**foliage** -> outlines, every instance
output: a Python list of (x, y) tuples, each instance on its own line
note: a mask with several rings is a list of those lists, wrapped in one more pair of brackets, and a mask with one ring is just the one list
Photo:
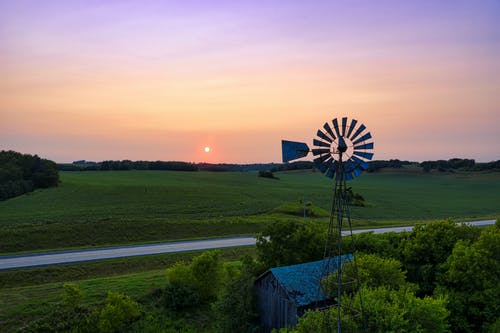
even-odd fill
[(408, 165), (414, 164), (417, 162), (401, 161), (398, 159), (393, 159), (389, 160), (379, 160), (371, 161), (367, 170), (367, 172), (375, 172), (381, 170), (379, 169), (388, 168), (402, 168), (403, 166)]
[[(353, 322), (351, 313), (346, 310), (341, 313), (341, 326), (355, 331), (364, 326), (366, 332), (375, 333), (402, 332), (439, 333), (450, 332), (446, 319), (449, 313), (445, 306), (445, 299), (426, 297), (422, 299), (418, 298), (410, 291), (404, 288), (396, 290), (383, 286), (374, 288), (366, 287), (361, 288), (365, 322), (357, 316)], [(332, 307), (325, 311), (308, 311), (299, 321), (295, 329), (281, 329), (281, 333), (314, 333), (330, 332), (332, 327), (337, 327), (337, 308)], [(357, 297), (352, 304), (356, 310), (362, 308)]]
[(99, 319), (97, 325), (99, 332), (106, 333), (121, 332), (127, 325), (127, 324), (140, 317), (141, 313), (139, 305), (128, 296), (123, 294), (113, 292), (109, 291), (107, 298), (106, 303), (99, 313)]
[(59, 185), (59, 176), (56, 164), (54, 162), (41, 158), (36, 155), (23, 154), (12, 151), (6, 151), (2, 150), (0, 153), (0, 201), (5, 200), (32, 191), (37, 188), (45, 188)]
[[(401, 263), (395, 259), (389, 258), (382, 258), (374, 254), (361, 254), (356, 257), (356, 261), (358, 272), (358, 277), (361, 284), (372, 288), (384, 286), (394, 289), (398, 289), (406, 284), (405, 273), (401, 268)], [(353, 272), (345, 272), (348, 276), (353, 274)]]
[(275, 176), (274, 175), (272, 171), (266, 170), (261, 170), (258, 172), (258, 176), (261, 177), (266, 178), (275, 179), (279, 180), (279, 178)]
[(221, 282), (222, 272), (222, 265), (219, 256), (219, 251), (207, 251), (194, 258), (189, 266), (198, 290), (200, 294), (200, 299), (203, 301), (211, 301), (215, 299)]
[(256, 247), (258, 258), (265, 268), (268, 268), (305, 262), (321, 259), (323, 254), (325, 239), (325, 229), (319, 225), (314, 223), (307, 223), (292, 221), (287, 222), (278, 222), (268, 225), (257, 239)]
[(206, 303), (212, 301), (216, 298), (222, 275), (222, 265), (219, 259), (219, 251), (207, 251), (196, 257), (192, 261), (189, 265), (179, 262), (167, 269), (167, 285), (164, 292), (164, 302), (167, 307), (176, 310), (196, 306), (201, 302)]
[(353, 206), (364, 207), (365, 205), (365, 200), (363, 196), (361, 194), (353, 192), (352, 188), (348, 188), (347, 193), (347, 200), (348, 200), (350, 205)]
[(473, 169), (475, 165), (475, 160), (471, 159), (464, 159), (454, 158), (449, 160), (425, 161), (420, 163), (420, 165), (423, 169), (424, 172), (428, 172), (433, 169), (437, 169), (440, 171), (445, 171), (458, 169), (469, 170)]
[(446, 260), (451, 253), (455, 244), (459, 240), (472, 241), (478, 237), (480, 229), (465, 225), (457, 225), (450, 221), (443, 221), (428, 224), (415, 226), (411, 233), (401, 243), (401, 256), (403, 264), (408, 273), (407, 274), (409, 282), (417, 283), (419, 287), (418, 295), (432, 295), (436, 284), (436, 273), (438, 265), (446, 261)]
[(167, 284), (164, 291), (164, 303), (166, 307), (174, 310), (178, 310), (192, 307), (198, 304), (200, 300), (200, 294), (197, 288), (196, 281), (189, 266), (186, 265), (181, 262), (178, 262), (167, 270)]
[(449, 296), (449, 309), (451, 313), (450, 321), (455, 332), (487, 332), (489, 327), (499, 326), (497, 322), (500, 314), (500, 226), (499, 222), (494, 226), (483, 231), (476, 242), (458, 241), (455, 245), (452, 253), (440, 268), (442, 273), (438, 281), (439, 285), (438, 292)]
[(64, 283), (63, 286), (63, 301), (65, 308), (71, 311), (73, 311), (78, 308), (80, 307), (83, 295), (81, 290), (79, 286), (75, 284), (71, 283)]
[(366, 253), (376, 253), (378, 257), (400, 259), (400, 252), (399, 248), (402, 240), (407, 237), (408, 234), (404, 232), (402, 233), (398, 233), (392, 232), (380, 234), (368, 233), (369, 232), (352, 235), (354, 236), (354, 242), (356, 249), (356, 251)]
[(240, 271), (236, 272), (232, 271), (228, 274), (226, 279), (223, 284), (218, 298), (212, 307), (216, 315), (217, 320), (216, 324), (217, 332), (223, 333), (242, 332), (255, 332), (256, 328), (257, 316), (255, 309), (254, 301), (253, 284), (255, 277), (253, 273), (254, 267), (253, 259), (247, 257), (243, 259), (243, 265)]

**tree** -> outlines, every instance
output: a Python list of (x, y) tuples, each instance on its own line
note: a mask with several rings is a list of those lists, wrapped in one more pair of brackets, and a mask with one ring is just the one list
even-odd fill
[(36, 188), (45, 188), (58, 185), (59, 179), (57, 166), (54, 162), (41, 158), (36, 155), (23, 154), (12, 151), (0, 151), (0, 200), (5, 200), (32, 191)]
[(218, 251), (207, 251), (196, 257), (192, 261), (189, 265), (179, 262), (167, 269), (167, 285), (164, 292), (165, 305), (170, 308), (177, 310), (194, 306), (204, 301), (204, 303), (215, 300), (222, 277), (222, 265), (219, 259)]
[[(353, 316), (347, 312), (346, 308), (342, 308), (341, 319), (342, 327), (349, 328), (349, 331), (356, 331), (364, 326), (366, 332), (375, 333), (400, 332), (439, 333), (449, 333), (449, 326), (446, 320), (449, 314), (445, 306), (445, 298), (436, 298), (426, 297), (422, 299), (416, 297), (412, 291), (405, 288), (395, 290), (385, 286), (373, 288), (363, 286), (361, 290), (364, 314), (364, 324), (359, 315), (354, 321), (350, 320)], [(295, 329), (282, 329), (280, 333), (308, 333), (313, 332), (317, 333), (330, 332), (332, 327), (337, 328), (337, 308), (332, 307), (324, 311), (308, 311), (299, 321)], [(355, 298), (353, 303), (354, 309), (361, 309), (359, 298)]]
[(417, 225), (413, 230), (401, 243), (401, 260), (404, 266), (407, 271), (408, 281), (417, 283), (419, 287), (418, 296), (432, 295), (436, 282), (436, 274), (437, 266), (445, 261), (451, 253), (455, 244), (459, 240), (463, 240), (472, 241), (478, 237), (480, 230), (467, 225), (457, 225), (450, 221), (442, 221), (421, 225)]
[(217, 328), (217, 332), (225, 333), (240, 332), (254, 332), (256, 327), (257, 316), (254, 305), (254, 297), (253, 283), (255, 278), (254, 271), (254, 263), (252, 258), (246, 257), (242, 259), (243, 263), (241, 270), (234, 271), (232, 268), (226, 279), (222, 285), (221, 291), (217, 300), (212, 307), (216, 315), (217, 320), (216, 324)]
[[(370, 287), (376, 287), (385, 286), (394, 289), (398, 289), (406, 284), (405, 277), (405, 273), (401, 268), (401, 263), (395, 259), (389, 258), (382, 258), (372, 254), (361, 254), (356, 257), (359, 283)], [(349, 276), (355, 274), (352, 270), (344, 272)]]
[(97, 325), (99, 332), (106, 333), (120, 332), (132, 321), (140, 317), (141, 313), (139, 305), (128, 296), (123, 294), (113, 292), (109, 291), (108, 294), (105, 306), (101, 310), (99, 314), (99, 319)]
[(83, 294), (79, 286), (75, 284), (71, 283), (64, 283), (63, 286), (63, 302), (67, 310), (73, 311), (78, 308), (80, 307)]
[(457, 241), (452, 253), (446, 261), (440, 268), (441, 274), (438, 280), (438, 292), (449, 297), (449, 303), (448, 307), (451, 312), (450, 322), (455, 332), (486, 332), (498, 325), (497, 321), (500, 315), (500, 226), (498, 221), (495, 225), (482, 232), (477, 242)]
[(257, 238), (257, 253), (259, 261), (262, 263), (265, 269), (272, 267), (295, 264), (305, 262), (321, 259), (323, 254), (325, 241), (325, 230), (318, 224), (312, 222), (307, 224), (295, 221), (281, 222), (281, 221), (273, 224), (269, 224)]

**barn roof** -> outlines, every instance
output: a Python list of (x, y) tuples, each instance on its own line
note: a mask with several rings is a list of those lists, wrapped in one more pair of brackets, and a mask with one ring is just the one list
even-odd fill
[[(304, 306), (312, 303), (316, 301), (322, 301), (327, 297), (322, 293), (318, 294), (318, 290), (320, 283), (321, 275), (325, 265), (328, 266), (329, 274), (337, 269), (337, 257), (333, 257), (317, 261), (294, 265), (273, 268), (269, 270), (274, 276), (285, 290), (292, 301), (296, 303), (297, 306)], [(352, 254), (341, 255), (341, 262), (354, 259), (353, 258)]]

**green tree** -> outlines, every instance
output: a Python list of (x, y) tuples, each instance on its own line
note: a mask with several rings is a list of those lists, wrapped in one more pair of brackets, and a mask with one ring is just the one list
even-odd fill
[(221, 282), (222, 274), (222, 264), (219, 258), (219, 251), (207, 251), (196, 257), (192, 261), (190, 265), (190, 269), (197, 287), (202, 301), (210, 301), (215, 299)]
[[(360, 317), (356, 317), (355, 321), (349, 320), (353, 317), (347, 310), (342, 312), (341, 317), (342, 328), (350, 328), (346, 331), (357, 331), (365, 325), (365, 331), (370, 333), (407, 332), (430, 333), (449, 333), (449, 326), (446, 319), (449, 313), (445, 305), (445, 299), (426, 297), (422, 299), (415, 296), (413, 292), (405, 288), (396, 290), (383, 286), (375, 288), (370, 288), (365, 286), (361, 288), (365, 322), (364, 325)], [(337, 308), (333, 307), (324, 311), (310, 311), (300, 318), (295, 330), (283, 329), (280, 333), (316, 333), (331, 332), (331, 328), (337, 328)], [(358, 297), (352, 303), (356, 310), (362, 308)]]
[(179, 310), (197, 305), (200, 301), (200, 294), (198, 290), (196, 281), (189, 266), (181, 262), (178, 262), (171, 267), (167, 269), (167, 284), (165, 288), (163, 297), (165, 306), (175, 310)]
[(477, 242), (473, 243), (462, 241), (457, 242), (452, 253), (446, 261), (440, 268), (441, 274), (438, 280), (439, 285), (437, 291), (442, 294), (448, 295), (450, 301), (448, 307), (451, 312), (450, 322), (455, 332), (487, 332), (489, 328), (494, 328), (500, 315), (500, 226), (498, 221), (495, 225), (482, 232)]
[(219, 289), (222, 277), (222, 265), (219, 259), (218, 251), (207, 251), (196, 257), (192, 261), (189, 265), (179, 262), (167, 269), (167, 285), (164, 292), (165, 305), (170, 308), (175, 309), (180, 309), (190, 307), (197, 305), (201, 302), (205, 303), (215, 300)]
[(80, 307), (83, 294), (79, 286), (75, 284), (71, 283), (64, 283), (63, 286), (63, 301), (65, 308), (71, 311), (73, 311)]
[(478, 237), (480, 230), (467, 225), (457, 225), (450, 221), (442, 221), (421, 225), (417, 225), (413, 230), (401, 243), (401, 260), (406, 270), (409, 282), (417, 283), (419, 288), (418, 293), (419, 296), (432, 295), (436, 284), (436, 275), (437, 267), (445, 261), (451, 253), (455, 244), (459, 240), (463, 240), (472, 241)]
[(279, 266), (288, 265), (322, 259), (325, 241), (325, 230), (319, 224), (313, 223), (304, 223), (293, 221), (279, 222), (268, 225), (258, 237), (256, 246), (258, 258), (263, 265), (265, 269)]
[[(402, 270), (400, 261), (390, 258), (382, 258), (372, 254), (361, 254), (356, 257), (359, 283), (371, 287), (386, 286), (393, 289), (398, 289), (406, 284), (405, 277), (405, 272)], [(344, 273), (352, 278), (355, 273), (352, 269)]]
[(242, 332), (254, 332), (256, 327), (257, 315), (254, 306), (254, 301), (253, 284), (255, 277), (253, 273), (254, 264), (252, 259), (247, 257), (242, 260), (243, 264), (241, 270), (236, 271), (231, 268), (223, 284), (218, 298), (212, 307), (216, 315), (217, 320), (216, 324), (217, 332), (223, 333)]
[(109, 291), (107, 298), (106, 303), (99, 313), (99, 319), (97, 325), (99, 332), (106, 333), (121, 332), (131, 322), (140, 317), (141, 313), (139, 305), (128, 296), (123, 294), (113, 292)]

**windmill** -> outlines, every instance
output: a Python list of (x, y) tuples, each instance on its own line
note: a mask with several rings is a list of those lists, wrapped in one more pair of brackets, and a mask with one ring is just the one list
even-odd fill
[[(311, 150), (306, 143), (293, 141), (282, 140), (282, 154), (283, 162), (287, 162), (307, 156), (311, 152), (315, 156), (314, 161), (317, 168), (328, 177), (334, 180), (333, 197), (324, 252), (325, 263), (322, 272), (321, 280), (335, 287), (325, 290), (324, 285), (318, 286), (318, 300), (320, 293), (326, 293), (335, 300), (333, 304), (325, 305), (317, 305), (317, 309), (332, 306), (337, 306), (337, 333), (341, 332), (344, 325), (344, 332), (354, 329), (354, 317), (360, 316), (361, 325), (360, 330), (364, 332), (364, 321), (362, 307), (362, 302), (357, 275), (357, 269), (354, 256), (349, 256), (350, 260), (340, 261), (344, 250), (342, 236), (348, 236), (350, 240), (350, 249), (354, 250), (349, 202), (350, 188), (347, 187), (346, 182), (358, 176), (368, 168), (368, 163), (373, 157), (373, 143), (371, 133), (367, 131), (365, 126), (353, 118), (349, 122), (347, 117), (343, 117), (340, 124), (337, 118), (333, 119), (331, 125), (327, 122), (317, 132), (313, 142), (314, 148)], [(355, 310), (350, 303), (358, 296), (362, 311)], [(348, 321), (341, 322), (341, 313)], [(335, 271), (335, 275), (331, 276), (331, 271)], [(345, 296), (348, 291), (350, 297)], [(351, 273), (347, 274), (348, 268)]]

